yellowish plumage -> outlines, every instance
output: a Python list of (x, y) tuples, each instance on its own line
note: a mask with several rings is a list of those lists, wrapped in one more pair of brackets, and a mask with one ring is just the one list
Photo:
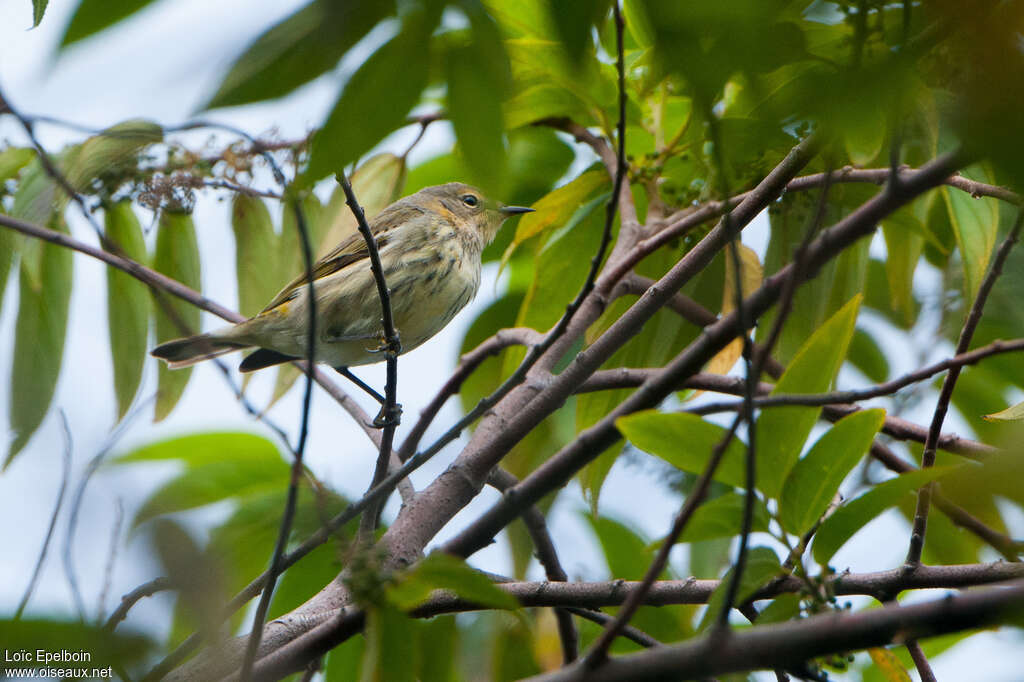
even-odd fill
[[(442, 329), (473, 297), (479, 287), (482, 249), (493, 240), (504, 219), (531, 209), (503, 206), (485, 199), (477, 189), (459, 182), (424, 189), (385, 208), (369, 223), (377, 244), (403, 352), (413, 350)], [(382, 337), (381, 307), (365, 241), (359, 233), (351, 235), (313, 266), (313, 285), (316, 301), (317, 327), (316, 361), (335, 367), (348, 367), (379, 362)], [(203, 335), (168, 342), (152, 350), (153, 355), (167, 360), (171, 367), (181, 367), (240, 348), (259, 348), (242, 366), (243, 371), (306, 356), (309, 303), (307, 277), (303, 274), (296, 277), (256, 317)]]

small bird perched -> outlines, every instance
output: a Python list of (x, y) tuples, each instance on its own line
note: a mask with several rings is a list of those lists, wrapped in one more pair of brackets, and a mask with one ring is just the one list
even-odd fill
[[(534, 209), (504, 205), (486, 199), (478, 189), (459, 182), (425, 188), (386, 207), (370, 223), (391, 297), (393, 317), (403, 352), (411, 351), (439, 332), (475, 295), (480, 284), (482, 250), (491, 242), (505, 219)], [(362, 234), (350, 235), (312, 267), (317, 320), (315, 360), (335, 368), (348, 376), (347, 367), (376, 363), (382, 359), (378, 351), (383, 337), (380, 302), (370, 265), (369, 252)], [(164, 343), (150, 352), (177, 369), (239, 349), (256, 348), (239, 366), (244, 373), (307, 356), (309, 294), (307, 274), (297, 276), (256, 317), (211, 332)]]

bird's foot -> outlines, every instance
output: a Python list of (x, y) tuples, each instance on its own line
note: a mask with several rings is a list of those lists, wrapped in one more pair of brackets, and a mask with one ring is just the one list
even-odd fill
[(372, 427), (380, 429), (391, 426), (397, 426), (401, 423), (402, 406), (396, 403), (393, 407), (383, 406), (372, 422)]

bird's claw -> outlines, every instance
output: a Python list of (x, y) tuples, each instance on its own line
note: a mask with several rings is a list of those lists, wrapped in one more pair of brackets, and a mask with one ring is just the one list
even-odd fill
[(400, 354), (402, 349), (401, 342), (397, 330), (396, 330), (393, 342), (389, 341), (387, 337), (382, 333), (379, 339), (380, 342), (378, 346), (367, 350), (370, 353), (385, 353), (392, 354), (396, 356)]
[(397, 426), (401, 423), (402, 407), (400, 404), (395, 404), (390, 410), (387, 406), (383, 406), (372, 422), (373, 427), (379, 429), (385, 428), (391, 426)]

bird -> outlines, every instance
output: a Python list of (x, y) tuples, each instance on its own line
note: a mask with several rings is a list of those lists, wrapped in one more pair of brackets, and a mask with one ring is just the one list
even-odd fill
[[(384, 276), (389, 290), (394, 323), (403, 353), (413, 350), (438, 333), (473, 299), (480, 285), (482, 250), (492, 242), (505, 219), (535, 210), (527, 207), (506, 205), (487, 199), (479, 189), (457, 181), (425, 188), (386, 207), (368, 223), (376, 242)], [(381, 362), (384, 338), (380, 302), (365, 239), (358, 231), (347, 237), (314, 264), (311, 271), (316, 320), (315, 362), (323, 363), (350, 377), (347, 368)], [(170, 368), (181, 368), (237, 350), (254, 349), (238, 366), (242, 373), (308, 357), (309, 279), (304, 272), (293, 279), (255, 317), (202, 334), (169, 341), (153, 348), (150, 354), (167, 362)]]

